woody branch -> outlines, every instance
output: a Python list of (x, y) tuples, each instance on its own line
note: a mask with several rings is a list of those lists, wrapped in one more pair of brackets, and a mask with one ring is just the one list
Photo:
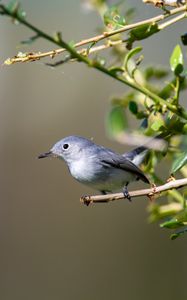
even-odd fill
[[(173, 180), (173, 179), (165, 184), (164, 185), (156, 186), (151, 187), (153, 188), (130, 191), (129, 194), (131, 198), (133, 198), (141, 196), (146, 196), (150, 199), (154, 199), (154, 197), (156, 197), (160, 196), (162, 192), (174, 189), (178, 189), (187, 186), (187, 178), (182, 178), (184, 179)], [(81, 197), (80, 201), (85, 204), (88, 205), (92, 203), (104, 203), (119, 200), (121, 200), (125, 198), (123, 193), (112, 193), (114, 194), (101, 195), (85, 196)]]

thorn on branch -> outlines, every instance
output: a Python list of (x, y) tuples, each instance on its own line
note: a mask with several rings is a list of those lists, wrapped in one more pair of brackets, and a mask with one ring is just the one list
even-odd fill
[(167, 180), (168, 183), (176, 180), (176, 177), (175, 179), (174, 174), (171, 174), (169, 178)]
[(156, 187), (157, 189), (156, 184), (153, 183), (151, 184), (152, 192), (147, 195), (150, 201), (151, 202), (155, 201), (156, 197), (155, 196), (157, 192)]

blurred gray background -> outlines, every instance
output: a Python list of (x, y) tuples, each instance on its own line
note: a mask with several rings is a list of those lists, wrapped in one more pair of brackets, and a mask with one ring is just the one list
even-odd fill
[[(144, 300), (169, 299), (186, 299), (186, 276), (187, 264), (186, 260), (187, 242), (186, 236), (173, 242), (169, 240), (169, 231), (161, 230), (157, 224), (148, 225), (147, 219), (148, 215), (146, 210), (148, 202), (145, 198), (137, 198), (131, 203), (124, 201), (87, 207), (80, 204), (79, 199), (81, 195), (93, 193), (93, 191), (75, 182), (70, 176), (64, 163), (58, 160), (36, 160), (37, 155), (48, 150), (53, 143), (65, 136), (75, 134), (93, 138), (97, 142), (121, 152), (125, 151), (126, 147), (118, 144), (107, 137), (105, 129), (105, 116), (110, 107), (111, 96), (123, 94), (127, 88), (102, 74), (88, 68), (82, 64), (73, 63), (54, 69), (47, 67), (41, 62), (9, 66), (1, 66), (0, 71), (0, 146), (0, 190), (1, 194), (0, 209), (0, 300), (57, 300), (61, 299), (92, 300), (140, 299)], [(27, 12), (27, 19), (45, 31), (52, 34), (57, 30), (62, 31), (64, 39), (78, 41), (96, 34), (96, 28), (102, 25), (99, 16), (93, 11), (85, 11), (81, 1), (71, 0), (36, 1), (22, 0), (22, 6)], [(180, 34), (186, 33), (186, 24), (184, 20), (142, 43), (144, 47), (144, 65), (155, 63), (169, 67), (169, 55), (175, 45), (180, 42)], [(15, 55), (19, 51), (54, 50), (54, 45), (41, 40), (27, 47), (20, 46), (19, 42), (33, 35), (31, 31), (20, 25), (14, 27), (8, 18), (0, 17), (0, 34), (1, 38), (0, 57), (1, 64), (7, 57)], [(137, 8), (136, 20), (156, 15), (161, 11), (138, 1), (128, 1), (129, 5)]]

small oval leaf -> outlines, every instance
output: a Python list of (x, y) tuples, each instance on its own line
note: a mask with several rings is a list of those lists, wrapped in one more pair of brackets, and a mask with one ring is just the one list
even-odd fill
[(187, 164), (187, 153), (185, 152), (181, 154), (174, 160), (171, 171), (171, 173), (174, 173), (179, 170), (186, 164)]
[(133, 114), (137, 115), (138, 111), (138, 107), (136, 102), (134, 101), (130, 101), (129, 104), (129, 109)]
[(183, 56), (180, 45), (176, 45), (170, 58), (170, 62), (171, 70), (177, 75), (179, 75), (183, 70)]

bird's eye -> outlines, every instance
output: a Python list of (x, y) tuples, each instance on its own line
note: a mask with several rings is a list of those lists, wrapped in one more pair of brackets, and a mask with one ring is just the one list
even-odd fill
[(69, 145), (67, 144), (63, 144), (63, 149), (65, 149), (65, 150), (69, 148)]

